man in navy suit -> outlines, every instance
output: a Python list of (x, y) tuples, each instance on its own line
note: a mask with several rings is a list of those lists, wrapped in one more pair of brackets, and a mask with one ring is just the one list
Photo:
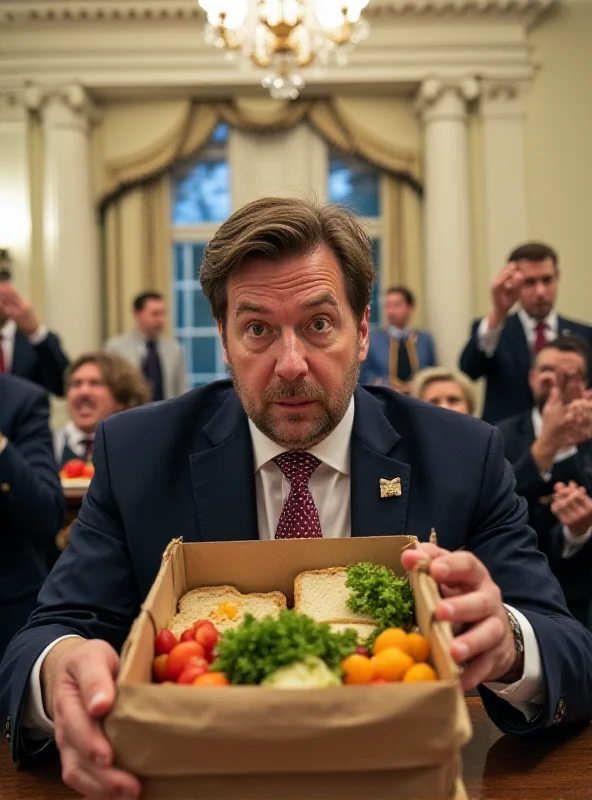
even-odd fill
[(40, 323), (31, 303), (22, 298), (10, 281), (10, 272), (4, 268), (0, 277), (0, 373), (8, 372), (36, 383), (57, 396), (64, 396), (64, 375), (69, 363), (68, 359), (62, 350), (59, 338)]
[(405, 393), (409, 393), (411, 378), (422, 368), (436, 365), (435, 347), (431, 333), (411, 328), (412, 315), (415, 309), (415, 297), (407, 287), (398, 286), (387, 289), (385, 300), (385, 314), (388, 324), (387, 329), (374, 331), (370, 334), (370, 342), (368, 354), (360, 369), (360, 383), (392, 386)]
[(501, 422), (499, 426), (504, 436), (506, 457), (513, 466), (516, 479), (516, 492), (527, 500), (529, 509), (529, 523), (537, 534), (540, 549), (547, 555), (552, 569), (563, 588), (570, 612), (585, 625), (591, 623), (590, 607), (592, 596), (591, 578), (592, 526), (592, 400), (587, 396), (589, 351), (583, 342), (575, 337), (566, 336), (545, 344), (536, 356), (528, 378), (535, 402), (531, 409)]
[[(508, 264), (500, 272), (492, 284), (492, 308), (486, 317), (473, 323), (470, 338), (460, 358), (460, 368), (473, 379), (486, 378), (485, 402), (482, 416), (484, 420), (494, 423), (533, 408), (533, 400), (528, 380), (532, 357), (544, 343), (565, 334), (578, 335), (592, 346), (592, 327), (559, 316), (554, 309), (560, 276), (556, 251), (544, 244), (530, 243), (517, 248), (509, 255)], [(509, 314), (516, 302), (521, 305), (517, 313)]]
[[(170, 400), (117, 414), (102, 423), (95, 438), (94, 460), (96, 472), (67, 547), (41, 592), (39, 608), (8, 649), (0, 670), (0, 710), (16, 760), (44, 749), (52, 733), (58, 744), (65, 781), (84, 796), (140, 796), (138, 779), (113, 765), (113, 754), (99, 723), (113, 703), (119, 650), (154, 579), (171, 535), (182, 535), (187, 542), (302, 537), (416, 534), (423, 544), (402, 557), (407, 570), (427, 555), (432, 576), (447, 589), (435, 615), (458, 626), (450, 654), (463, 667), (463, 688), (479, 687), (490, 716), (505, 731), (525, 734), (554, 724), (588, 720), (592, 715), (592, 635), (568, 615), (561, 591), (526, 524), (526, 504), (514, 495), (512, 470), (504, 460), (501, 432), (477, 420), (413, 400), (384, 387), (356, 388), (359, 367), (368, 350), (368, 310), (373, 273), (370, 239), (353, 215), (335, 206), (316, 206), (301, 199), (264, 198), (245, 206), (221, 226), (207, 248), (199, 279), (217, 322), (232, 380), (215, 383)], [(400, 479), (401, 495), (381, 499), (380, 481)], [(435, 526), (441, 548), (426, 543)]]
[(63, 496), (53, 455), (52, 437), (49, 427), (49, 406), (47, 394), (37, 386), (14, 376), (3, 374), (0, 378), (0, 658), (12, 636), (24, 624), (35, 605), (38, 592), (47, 575), (46, 554), (52, 545), (62, 523), (64, 511)]

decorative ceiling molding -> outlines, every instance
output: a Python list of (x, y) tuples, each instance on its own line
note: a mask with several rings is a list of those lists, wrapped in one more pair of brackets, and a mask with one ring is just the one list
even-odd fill
[[(184, 20), (201, 18), (203, 14), (196, 0), (0, 0), (0, 23), (53, 23), (99, 21), (111, 22), (130, 21), (141, 21)], [(370, 19), (408, 15), (415, 16), (508, 15), (522, 17), (530, 23), (550, 7), (557, 4), (558, 0), (373, 0), (364, 13)]]

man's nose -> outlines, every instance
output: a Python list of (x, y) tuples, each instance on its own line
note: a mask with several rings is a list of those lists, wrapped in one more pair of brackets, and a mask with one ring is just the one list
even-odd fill
[(306, 348), (305, 343), (292, 331), (282, 333), (276, 344), (277, 352), (275, 370), (275, 374), (287, 381), (293, 381), (308, 374), (308, 365), (306, 357)]

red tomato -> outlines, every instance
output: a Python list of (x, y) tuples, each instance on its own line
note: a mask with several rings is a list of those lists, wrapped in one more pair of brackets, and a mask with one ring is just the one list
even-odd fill
[(199, 676), (194, 680), (192, 685), (197, 686), (229, 686), (230, 684), (224, 673), (214, 672), (208, 672)]
[(190, 641), (195, 641), (195, 633), (193, 628), (184, 631), (181, 635), (180, 640), (181, 642)]
[(168, 655), (168, 659), (166, 675), (168, 679), (176, 681), (185, 667), (190, 658), (197, 656), (204, 657), (204, 648), (198, 643), (194, 641), (192, 642), (182, 642), (178, 644), (172, 649)]
[(204, 674), (208, 671), (209, 667), (207, 660), (198, 656), (196, 656), (189, 659), (179, 677), (177, 680), (177, 684), (191, 684), (200, 675)]
[(201, 619), (193, 623), (192, 628), (194, 632), (200, 627), (204, 624), (212, 624), (209, 620)]
[(155, 639), (155, 651), (156, 655), (168, 654), (178, 642), (177, 638), (169, 629), (164, 629), (159, 631)]
[(84, 470), (85, 466), (85, 462), (79, 459), (71, 459), (64, 464), (62, 468), (63, 474), (68, 478), (77, 478), (82, 477)]
[(219, 635), (217, 629), (211, 622), (207, 621), (198, 627), (195, 633), (195, 638), (198, 643), (202, 644), (206, 652), (210, 652), (214, 648), (218, 641)]
[(167, 670), (168, 654), (161, 654), (156, 657), (153, 662), (153, 672), (154, 680), (159, 683), (164, 682), (167, 678)]

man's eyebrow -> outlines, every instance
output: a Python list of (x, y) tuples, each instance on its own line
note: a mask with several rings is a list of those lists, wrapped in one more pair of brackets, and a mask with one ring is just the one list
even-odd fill
[(313, 298), (304, 304), (304, 308), (309, 309), (318, 307), (327, 304), (337, 308), (338, 304), (335, 298), (329, 293), (325, 293), (315, 298)]
[(239, 302), (235, 310), (235, 317), (239, 317), (239, 316), (244, 313), (271, 314), (271, 310), (264, 306), (248, 301), (242, 301), (244, 302)]

